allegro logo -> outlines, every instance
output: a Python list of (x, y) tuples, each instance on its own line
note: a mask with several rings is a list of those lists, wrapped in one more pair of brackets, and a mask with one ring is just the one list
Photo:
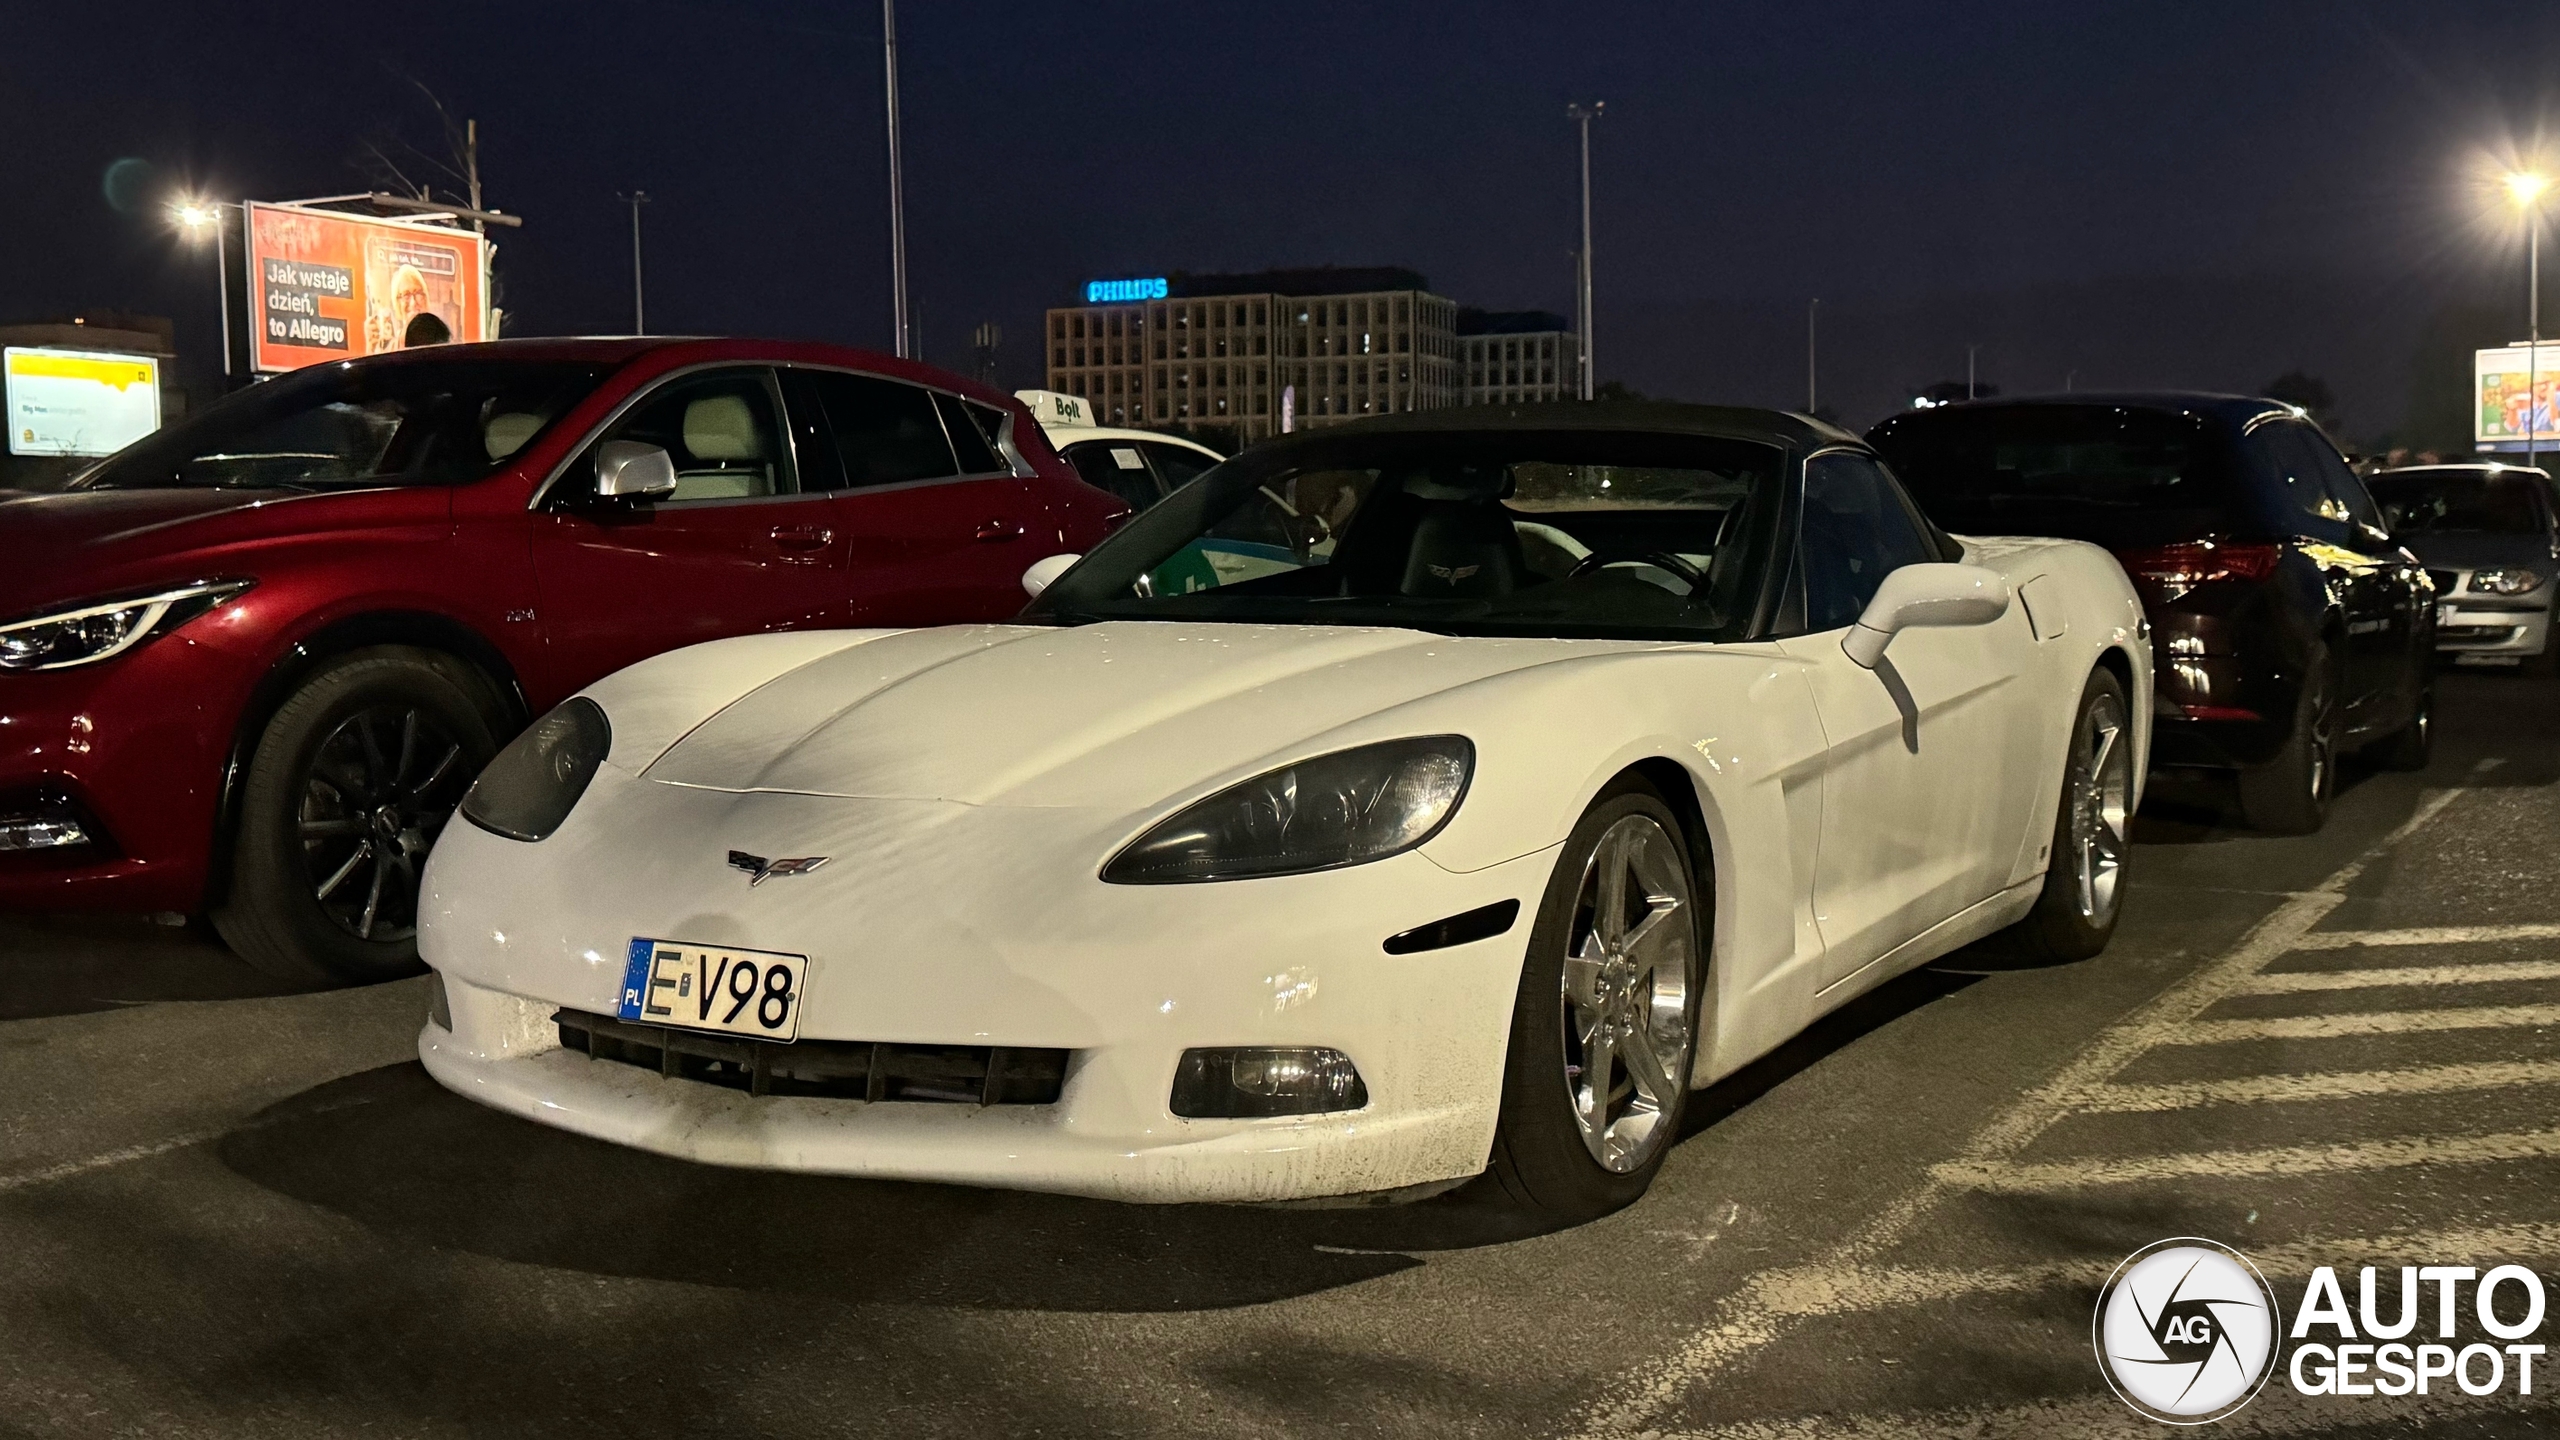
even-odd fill
[(2120, 1265), (2101, 1292), (2093, 1324), (2093, 1340), (2100, 1368), (2120, 1398), (2139, 1413), (2170, 1424), (2198, 1424), (2226, 1417), (2251, 1401), (2272, 1371), (2281, 1321), (2273, 1291), (2252, 1263), (2235, 1250), (2210, 1240), (2182, 1236), (2143, 1248)]

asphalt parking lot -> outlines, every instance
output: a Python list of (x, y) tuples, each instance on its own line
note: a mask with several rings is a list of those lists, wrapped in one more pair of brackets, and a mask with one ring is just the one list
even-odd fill
[[(2312, 1265), (2560, 1263), (2560, 683), (2448, 672), (2437, 763), (2421, 776), (2353, 772), (2329, 829), (2305, 840), (2256, 837), (2193, 791), (2145, 814), (2126, 921), (2108, 954), (2073, 966), (2007, 970), (1964, 954), (1877, 991), (1710, 1093), (1646, 1202), (1576, 1231), (1518, 1236), (1468, 1194), (1391, 1210), (1157, 1209), (956, 1189), (718, 1171), (621, 1151), (484, 1111), (436, 1088), (413, 1060), (423, 983), (282, 994), (188, 933), (116, 918), (0, 922), (0, 1434), (1422, 1435), (2022, 1436), (2162, 1433), (2111, 1396), (2090, 1357), (2090, 1308), (2100, 1281), (2129, 1251), (2172, 1234), (2217, 1237), (2255, 1256), (2288, 1304)], [(2224, 1433), (2526, 1435), (2560, 1428), (2540, 1371), (2534, 1397), (2300, 1398), (2277, 1380)]]

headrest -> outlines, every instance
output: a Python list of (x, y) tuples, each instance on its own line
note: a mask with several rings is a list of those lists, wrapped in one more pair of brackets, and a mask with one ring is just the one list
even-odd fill
[(542, 426), (542, 416), (520, 412), (501, 412), (490, 417), (483, 427), (483, 443), (489, 458), (494, 461), (504, 460), (520, 450)]
[(717, 462), (762, 460), (765, 456), (753, 411), (744, 397), (732, 394), (707, 396), (693, 401), (686, 407), (683, 430), (686, 448), (696, 460)]

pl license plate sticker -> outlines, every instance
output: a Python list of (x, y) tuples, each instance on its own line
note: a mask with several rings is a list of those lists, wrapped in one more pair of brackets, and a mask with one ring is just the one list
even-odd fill
[(808, 958), (801, 955), (706, 946), (682, 941), (635, 937), (631, 942), (617, 1011), (621, 1019), (678, 1028), (785, 1042), (795, 1039)]

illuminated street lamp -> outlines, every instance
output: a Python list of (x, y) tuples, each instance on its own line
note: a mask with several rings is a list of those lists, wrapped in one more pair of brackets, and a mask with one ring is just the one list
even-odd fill
[(2537, 413), (2539, 324), (2538, 270), (2539, 201), (2551, 184), (2550, 178), (2536, 171), (2508, 172), (2504, 178), (2505, 187), (2523, 217), (2528, 238), (2528, 308), (2529, 312), (2528, 385), (2525, 410), (2528, 466), (2537, 463), (2540, 418)]
[(171, 207), (171, 219), (192, 239), (200, 238), (208, 228), (212, 233), (216, 255), (217, 297), (219, 310), (224, 383), (229, 384), (233, 371), (233, 365), (227, 294), (227, 262), (220, 211), (225, 206), (220, 202), (188, 197), (180, 200)]

